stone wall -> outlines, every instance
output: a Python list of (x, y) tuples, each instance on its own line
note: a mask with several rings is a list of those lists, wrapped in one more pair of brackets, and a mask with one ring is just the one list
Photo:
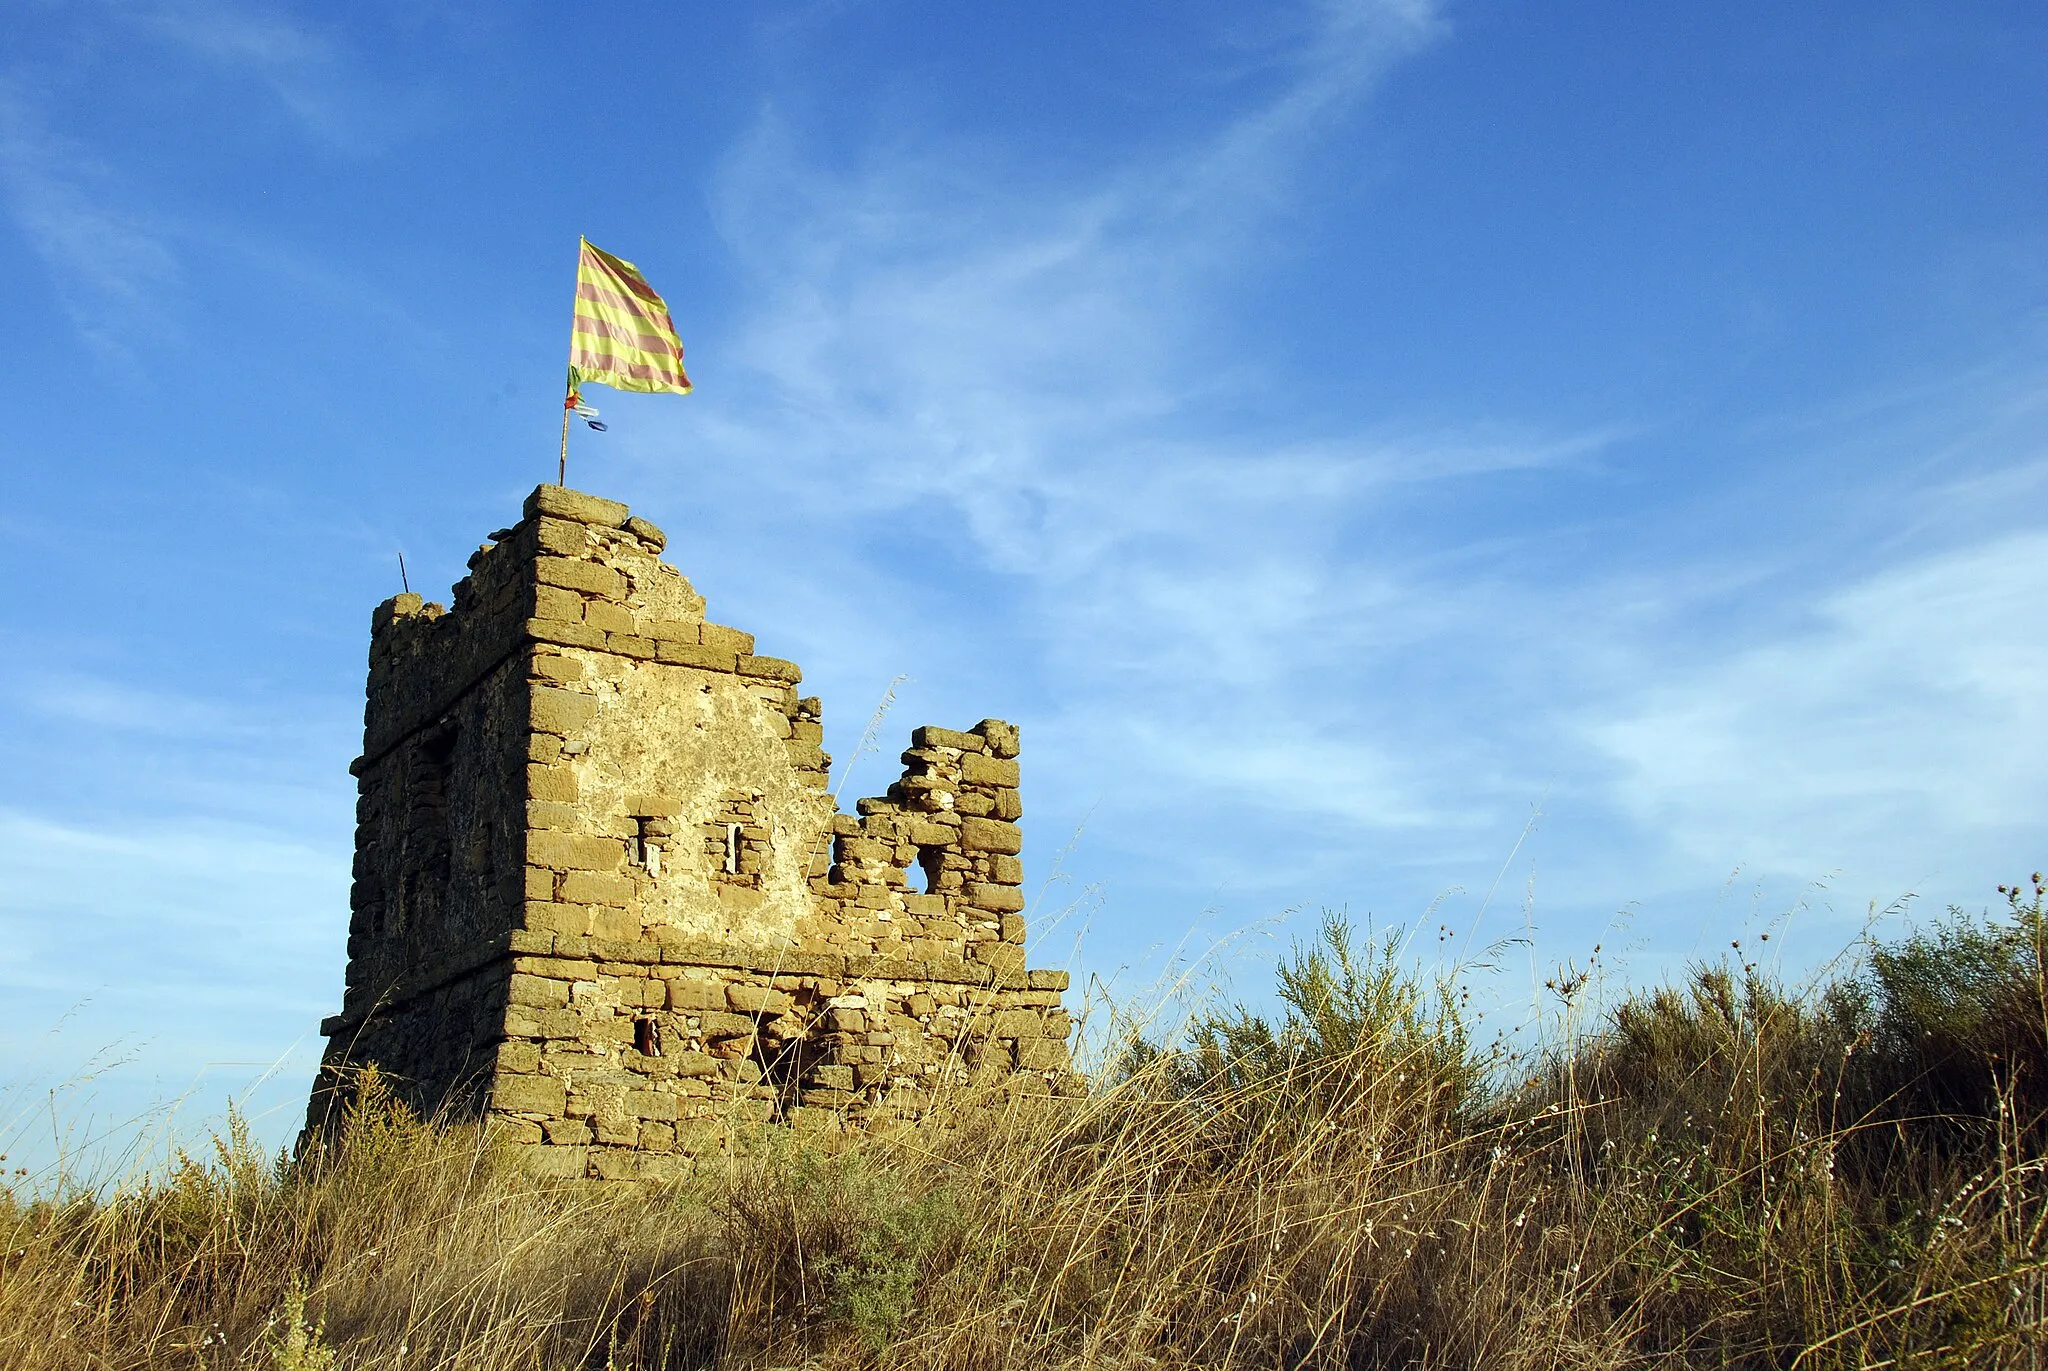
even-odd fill
[(980, 1078), (1024, 1090), (1057, 1090), (1068, 1080), (1063, 974), (1025, 969), (1017, 729), (993, 719), (966, 730), (917, 728), (899, 781), (844, 815), (830, 797), (819, 700), (799, 695), (796, 665), (756, 653), (753, 635), (704, 620), (704, 601), (661, 555), (664, 535), (617, 503), (546, 485), (529, 497), (521, 522), (479, 549), (449, 611), (403, 595), (378, 608), (373, 628), (347, 985), (312, 1108), (319, 1127), (352, 1067), (374, 1060), (423, 1109), (486, 1110), (549, 1172), (611, 1176), (654, 1174), (718, 1122), (773, 1119), (825, 1129), (917, 1116), (943, 1091)]

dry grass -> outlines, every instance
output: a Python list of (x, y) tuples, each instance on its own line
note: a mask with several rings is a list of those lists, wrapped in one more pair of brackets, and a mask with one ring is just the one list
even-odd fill
[(961, 1102), (943, 1121), (830, 1146), (770, 1132), (741, 1136), (667, 1190), (538, 1183), (519, 1174), (475, 1127), (431, 1127), (374, 1104), (358, 1109), (334, 1149), (294, 1165), (263, 1157), (233, 1125), (212, 1156), (110, 1197), (0, 1202), (0, 1366), (39, 1368), (1130, 1367), (2018, 1367), (2048, 1364), (2048, 1201), (2041, 1142), (2048, 1015), (2039, 888), (1998, 925), (1955, 922), (1795, 995), (1740, 964), (1700, 968), (1686, 984), (1629, 999), (1584, 1031), (1523, 1059), (1473, 1049), (1453, 990), (1406, 973), (1394, 948), (1355, 945), (1340, 924), (1283, 969), (1283, 1017), (1217, 1013), (1171, 1050), (1135, 1040), (1083, 1099)]

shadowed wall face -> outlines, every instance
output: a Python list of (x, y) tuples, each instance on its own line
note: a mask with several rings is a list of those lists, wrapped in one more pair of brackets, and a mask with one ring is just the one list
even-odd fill
[(477, 551), (448, 611), (407, 594), (378, 607), (373, 625), (347, 987), (341, 1014), (322, 1025), (330, 1041), (309, 1124), (320, 1127), (351, 1069), (374, 1061), (419, 1108), (487, 1112), (548, 1171), (565, 1175), (650, 1176), (727, 1121), (772, 1119), (828, 1128), (917, 1115), (939, 1090), (981, 1079), (1044, 1092), (1068, 1080), (1063, 974), (1025, 969), (1017, 729), (994, 719), (966, 731), (920, 727), (891, 790), (840, 815), (828, 794), (819, 700), (798, 696), (796, 665), (755, 653), (753, 635), (704, 621), (704, 601), (662, 557), (663, 533), (616, 502), (544, 485), (528, 499), (523, 520)]

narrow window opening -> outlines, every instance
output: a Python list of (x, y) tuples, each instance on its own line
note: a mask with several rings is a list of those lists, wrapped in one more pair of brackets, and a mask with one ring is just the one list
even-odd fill
[(662, 1057), (662, 1036), (660, 1021), (649, 1015), (634, 1018), (634, 1041), (636, 1050), (646, 1057)]
[(741, 838), (742, 825), (729, 822), (726, 826), (724, 869), (729, 874), (738, 874), (740, 870)]
[(937, 894), (941, 889), (941, 877), (944, 866), (944, 848), (921, 845), (918, 850), (914, 870), (909, 876), (909, 884), (916, 893)]
[(627, 839), (629, 862), (646, 870), (650, 876), (659, 877), (661, 868), (662, 839), (669, 836), (670, 830), (665, 821), (644, 817), (636, 820), (637, 831)]

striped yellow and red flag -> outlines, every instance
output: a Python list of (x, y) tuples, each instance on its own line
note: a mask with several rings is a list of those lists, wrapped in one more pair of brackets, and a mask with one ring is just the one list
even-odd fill
[(683, 350), (667, 306), (634, 265), (581, 241), (567, 381), (572, 404), (582, 383), (596, 382), (627, 391), (690, 393), (693, 387), (683, 368)]

